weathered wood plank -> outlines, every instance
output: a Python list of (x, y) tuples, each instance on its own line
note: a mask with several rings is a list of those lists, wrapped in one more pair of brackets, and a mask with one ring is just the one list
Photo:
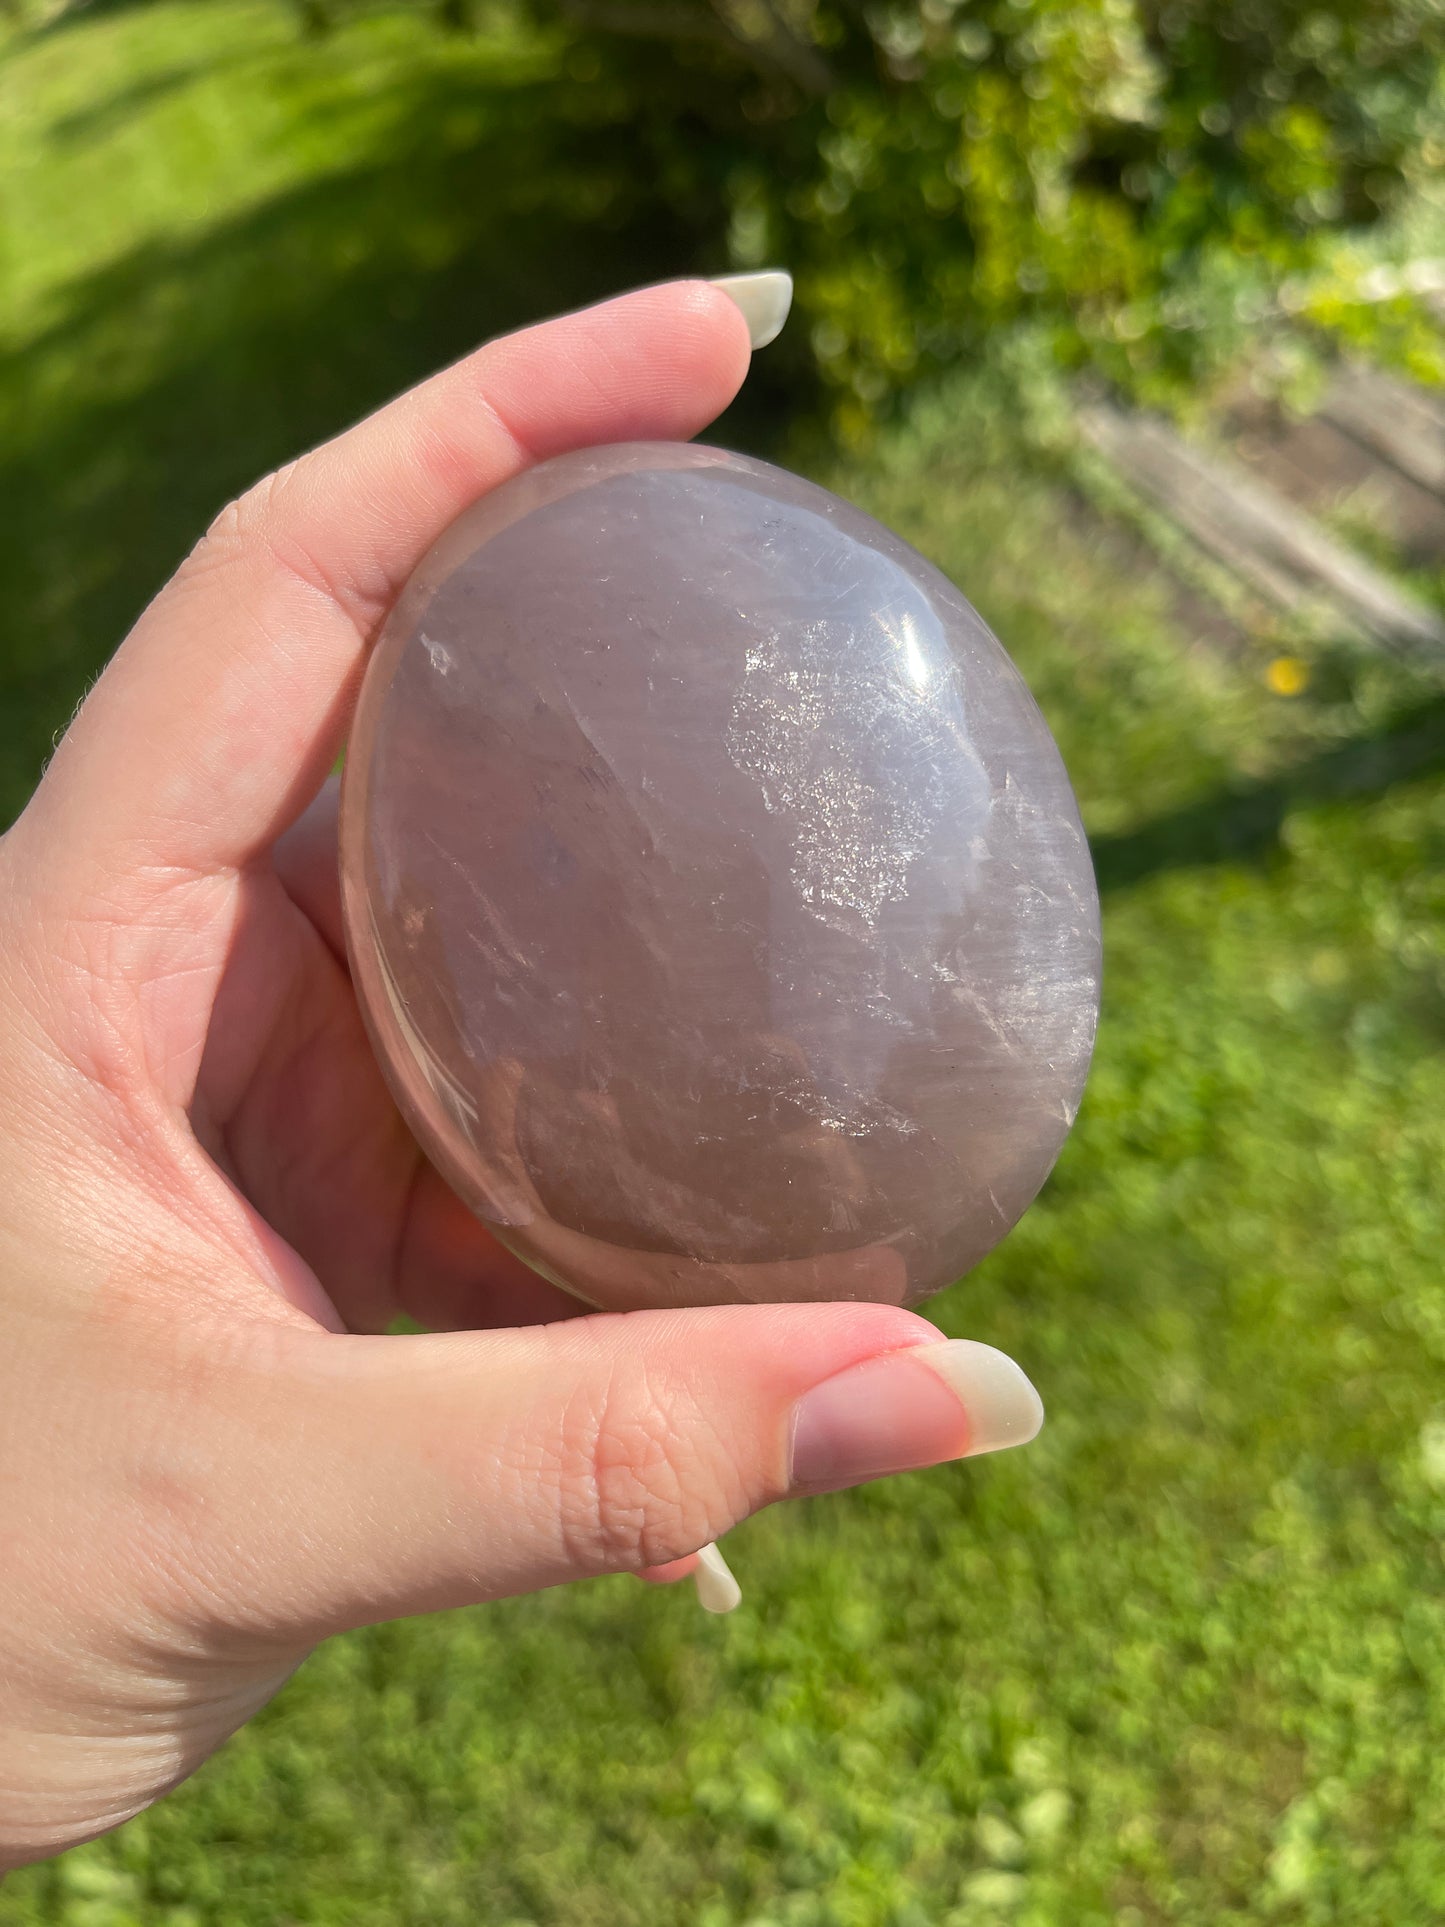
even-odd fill
[(1096, 402), (1081, 408), (1078, 424), (1085, 439), (1123, 478), (1236, 577), (1285, 610), (1299, 614), (1324, 602), (1364, 638), (1403, 652), (1445, 654), (1445, 620), (1327, 532), (1316, 520), (1224, 458), (1195, 448), (1159, 417), (1129, 413), (1108, 402)]
[(1319, 412), (1329, 421), (1411, 480), (1445, 497), (1445, 405), (1429, 394), (1362, 364), (1348, 363), (1338, 370), (1327, 390)]

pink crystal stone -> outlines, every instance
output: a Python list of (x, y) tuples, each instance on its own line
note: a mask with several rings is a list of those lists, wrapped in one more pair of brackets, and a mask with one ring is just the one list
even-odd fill
[(920, 1300), (965, 1272), (1009, 1230), (1039, 1189), (1074, 1119), (1095, 1034), (1100, 957), (1096, 888), (1075, 801), (1051, 735), (1009, 657), (954, 586), (890, 531), (827, 491), (757, 460), (694, 445), (622, 445), (567, 455), (529, 471), (481, 501), (448, 529), (406, 588), (367, 669), (348, 758), (342, 832), (344, 901), (354, 977), (375, 1044), (403, 1111), (428, 1154), (474, 1212), (524, 1260), (586, 1301), (611, 1308), (785, 1299)]

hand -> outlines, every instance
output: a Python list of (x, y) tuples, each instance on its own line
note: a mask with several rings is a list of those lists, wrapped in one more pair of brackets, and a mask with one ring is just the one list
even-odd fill
[[(529, 462), (589, 442), (692, 436), (728, 402), (746, 373), (750, 340), (737, 305), (706, 283), (650, 289), (491, 345), (258, 486), (225, 512), (142, 618), (81, 710), (28, 809), (0, 847), (0, 1869), (45, 1855), (120, 1823), (177, 1783), (272, 1694), (316, 1642), (341, 1629), (619, 1570), (686, 1571), (687, 1556), (764, 1503), (1031, 1437), (1040, 1408), (1018, 1367), (894, 1307), (840, 1303), (591, 1317), (505, 1254), (444, 1188), (400, 1123), (367, 1047), (338, 938), (333, 804), (326, 789), (369, 640), (417, 560), (457, 512)], [(382, 1336), (404, 1310), (432, 1335)]]

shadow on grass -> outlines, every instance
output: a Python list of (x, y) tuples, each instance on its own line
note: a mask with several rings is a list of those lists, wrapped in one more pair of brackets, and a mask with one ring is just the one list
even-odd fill
[(213, 59), (180, 64), (166, 71), (150, 75), (100, 102), (57, 120), (51, 130), (52, 138), (63, 143), (79, 144), (104, 138), (123, 126), (129, 119), (192, 84), (200, 77), (214, 75), (219, 65)]
[(1219, 789), (1197, 802), (1148, 821), (1133, 831), (1090, 840), (1101, 892), (1129, 886), (1163, 870), (1265, 857), (1279, 846), (1286, 814), (1302, 806), (1378, 796), (1395, 784), (1445, 770), (1445, 699), (1445, 695), (1414, 704), (1376, 731), (1347, 740), (1268, 779)]
[[(636, 284), (720, 267), (722, 242), (709, 249), (707, 207), (724, 199), (708, 176), (708, 136), (699, 133), (697, 170), (679, 182), (635, 135), (614, 93), (536, 70), (480, 80), (475, 66), (403, 76), (390, 90), (357, 158), (352, 103), (339, 102), (334, 129), (308, 101), (307, 141), (331, 144), (349, 165), (186, 240), (144, 247), (67, 290), (65, 313), (0, 375), (0, 566), (4, 632), (0, 642), (0, 825), (22, 806), (59, 729), (140, 608), (228, 499), (257, 477), (492, 335)], [(802, 371), (784, 346), (750, 383), (746, 401), (717, 427), (717, 440), (765, 447), (798, 406)]]

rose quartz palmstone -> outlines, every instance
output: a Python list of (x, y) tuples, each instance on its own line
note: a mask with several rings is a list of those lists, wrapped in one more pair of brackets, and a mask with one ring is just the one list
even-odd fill
[(1013, 664), (959, 591), (903, 541), (844, 501), (774, 466), (710, 448), (660, 443), (589, 450), (547, 462), (483, 499), (445, 534), (404, 591), (366, 673), (348, 757), (342, 826), (344, 903), (353, 970), (373, 1041), (405, 1115), (431, 1158), (475, 1213), (526, 1262), (591, 1304), (613, 1308), (751, 1300), (862, 1298), (911, 1303), (955, 1280), (1006, 1234), (1039, 1189), (1075, 1116), (1095, 1033), (1100, 959), (1097, 896), (1077, 808), (1053, 739)]

